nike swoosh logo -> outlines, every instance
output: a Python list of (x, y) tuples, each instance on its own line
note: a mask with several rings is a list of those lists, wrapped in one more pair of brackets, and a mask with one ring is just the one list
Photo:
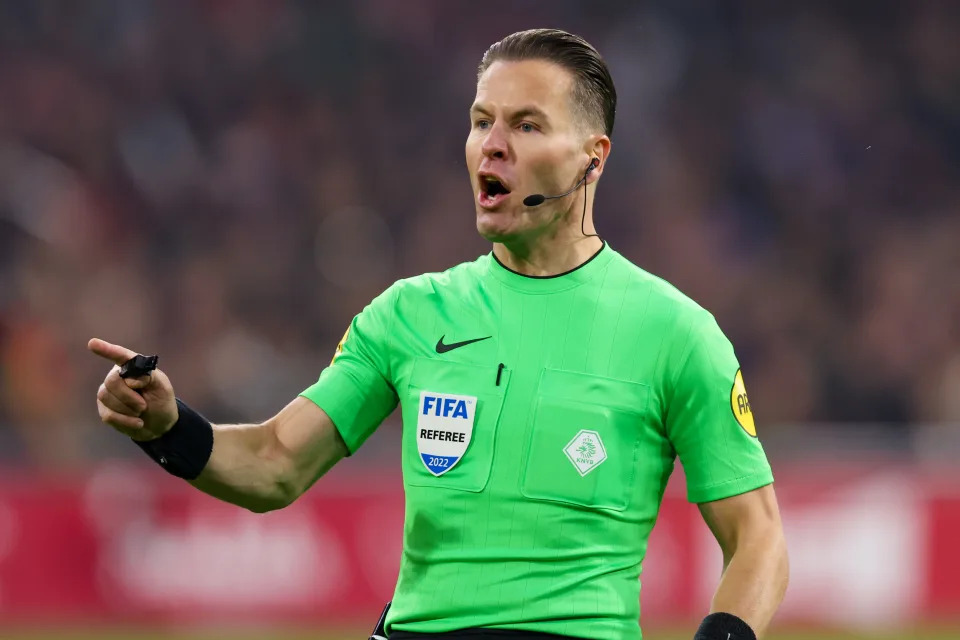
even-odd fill
[(445, 335), (438, 340), (436, 347), (436, 351), (439, 355), (461, 347), (491, 338), (494, 336), (489, 336), (458, 342), (446, 344), (443, 342)]

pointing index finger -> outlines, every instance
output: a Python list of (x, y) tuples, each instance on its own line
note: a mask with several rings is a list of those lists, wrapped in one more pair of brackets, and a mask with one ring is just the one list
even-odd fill
[(113, 344), (97, 338), (93, 338), (88, 343), (88, 349), (95, 354), (111, 361), (116, 365), (121, 366), (126, 362), (137, 355), (137, 353), (122, 346)]

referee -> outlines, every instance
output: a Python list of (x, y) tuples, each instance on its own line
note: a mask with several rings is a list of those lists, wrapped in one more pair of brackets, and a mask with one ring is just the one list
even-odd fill
[(678, 457), (686, 474), (688, 499), (696, 504), (723, 551), (724, 567), (710, 610), (694, 636), (699, 640), (752, 640), (765, 632), (787, 585), (787, 559), (771, 471), (760, 443), (736, 356), (712, 315), (670, 285), (629, 262), (593, 231), (595, 187), (609, 160), (617, 95), (605, 61), (585, 40), (562, 31), (539, 29), (512, 34), (489, 48), (480, 63), (465, 157), (474, 192), (477, 231), (494, 245), (491, 253), (445, 271), (398, 281), (357, 314), (319, 380), (264, 424), (214, 426), (176, 397), (167, 375), (129, 349), (93, 338), (89, 350), (115, 363), (97, 394), (100, 419), (131, 438), (164, 468), (214, 496), (260, 513), (289, 505), (339, 460), (357, 450), (399, 403), (403, 414), (402, 465), (406, 504), (403, 553), (398, 584), (383, 627), (390, 640), (421, 638), (581, 638), (619, 640), (640, 638), (639, 573), (667, 480)]

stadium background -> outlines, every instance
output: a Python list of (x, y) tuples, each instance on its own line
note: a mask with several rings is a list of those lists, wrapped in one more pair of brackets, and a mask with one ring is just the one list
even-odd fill
[[(127, 0), (93, 2), (0, 0), (0, 637), (60, 638), (77, 629), (95, 637), (286, 637), (361, 638), (393, 586), (402, 513), (395, 416), (363, 448), (290, 509), (260, 517), (217, 502), (150, 467), (137, 449), (98, 422), (93, 399), (105, 366), (84, 350), (93, 335), (159, 355), (179, 394), (216, 421), (260, 421), (317, 378), (351, 317), (393, 280), (474, 258), (489, 249), (476, 235), (463, 151), (476, 64), (487, 45), (513, 30), (552, 25), (582, 34), (606, 55), (620, 95), (613, 154), (596, 201), (597, 229), (623, 255), (677, 285), (713, 312), (738, 349), (763, 441), (775, 466), (792, 559), (792, 583), (772, 638), (958, 637), (960, 625), (960, 336), (960, 5), (943, 1), (840, 3), (547, 2)], [(643, 597), (646, 638), (689, 638), (721, 570), (719, 557), (677, 477), (671, 486), (645, 567)]]

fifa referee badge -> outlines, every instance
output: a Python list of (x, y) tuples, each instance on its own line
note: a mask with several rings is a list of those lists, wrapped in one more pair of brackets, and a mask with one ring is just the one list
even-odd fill
[(421, 460), (431, 474), (438, 477), (449, 471), (461, 460), (469, 446), (473, 432), (477, 403), (477, 397), (441, 393), (423, 390), (420, 395), (417, 428), (417, 445)]

